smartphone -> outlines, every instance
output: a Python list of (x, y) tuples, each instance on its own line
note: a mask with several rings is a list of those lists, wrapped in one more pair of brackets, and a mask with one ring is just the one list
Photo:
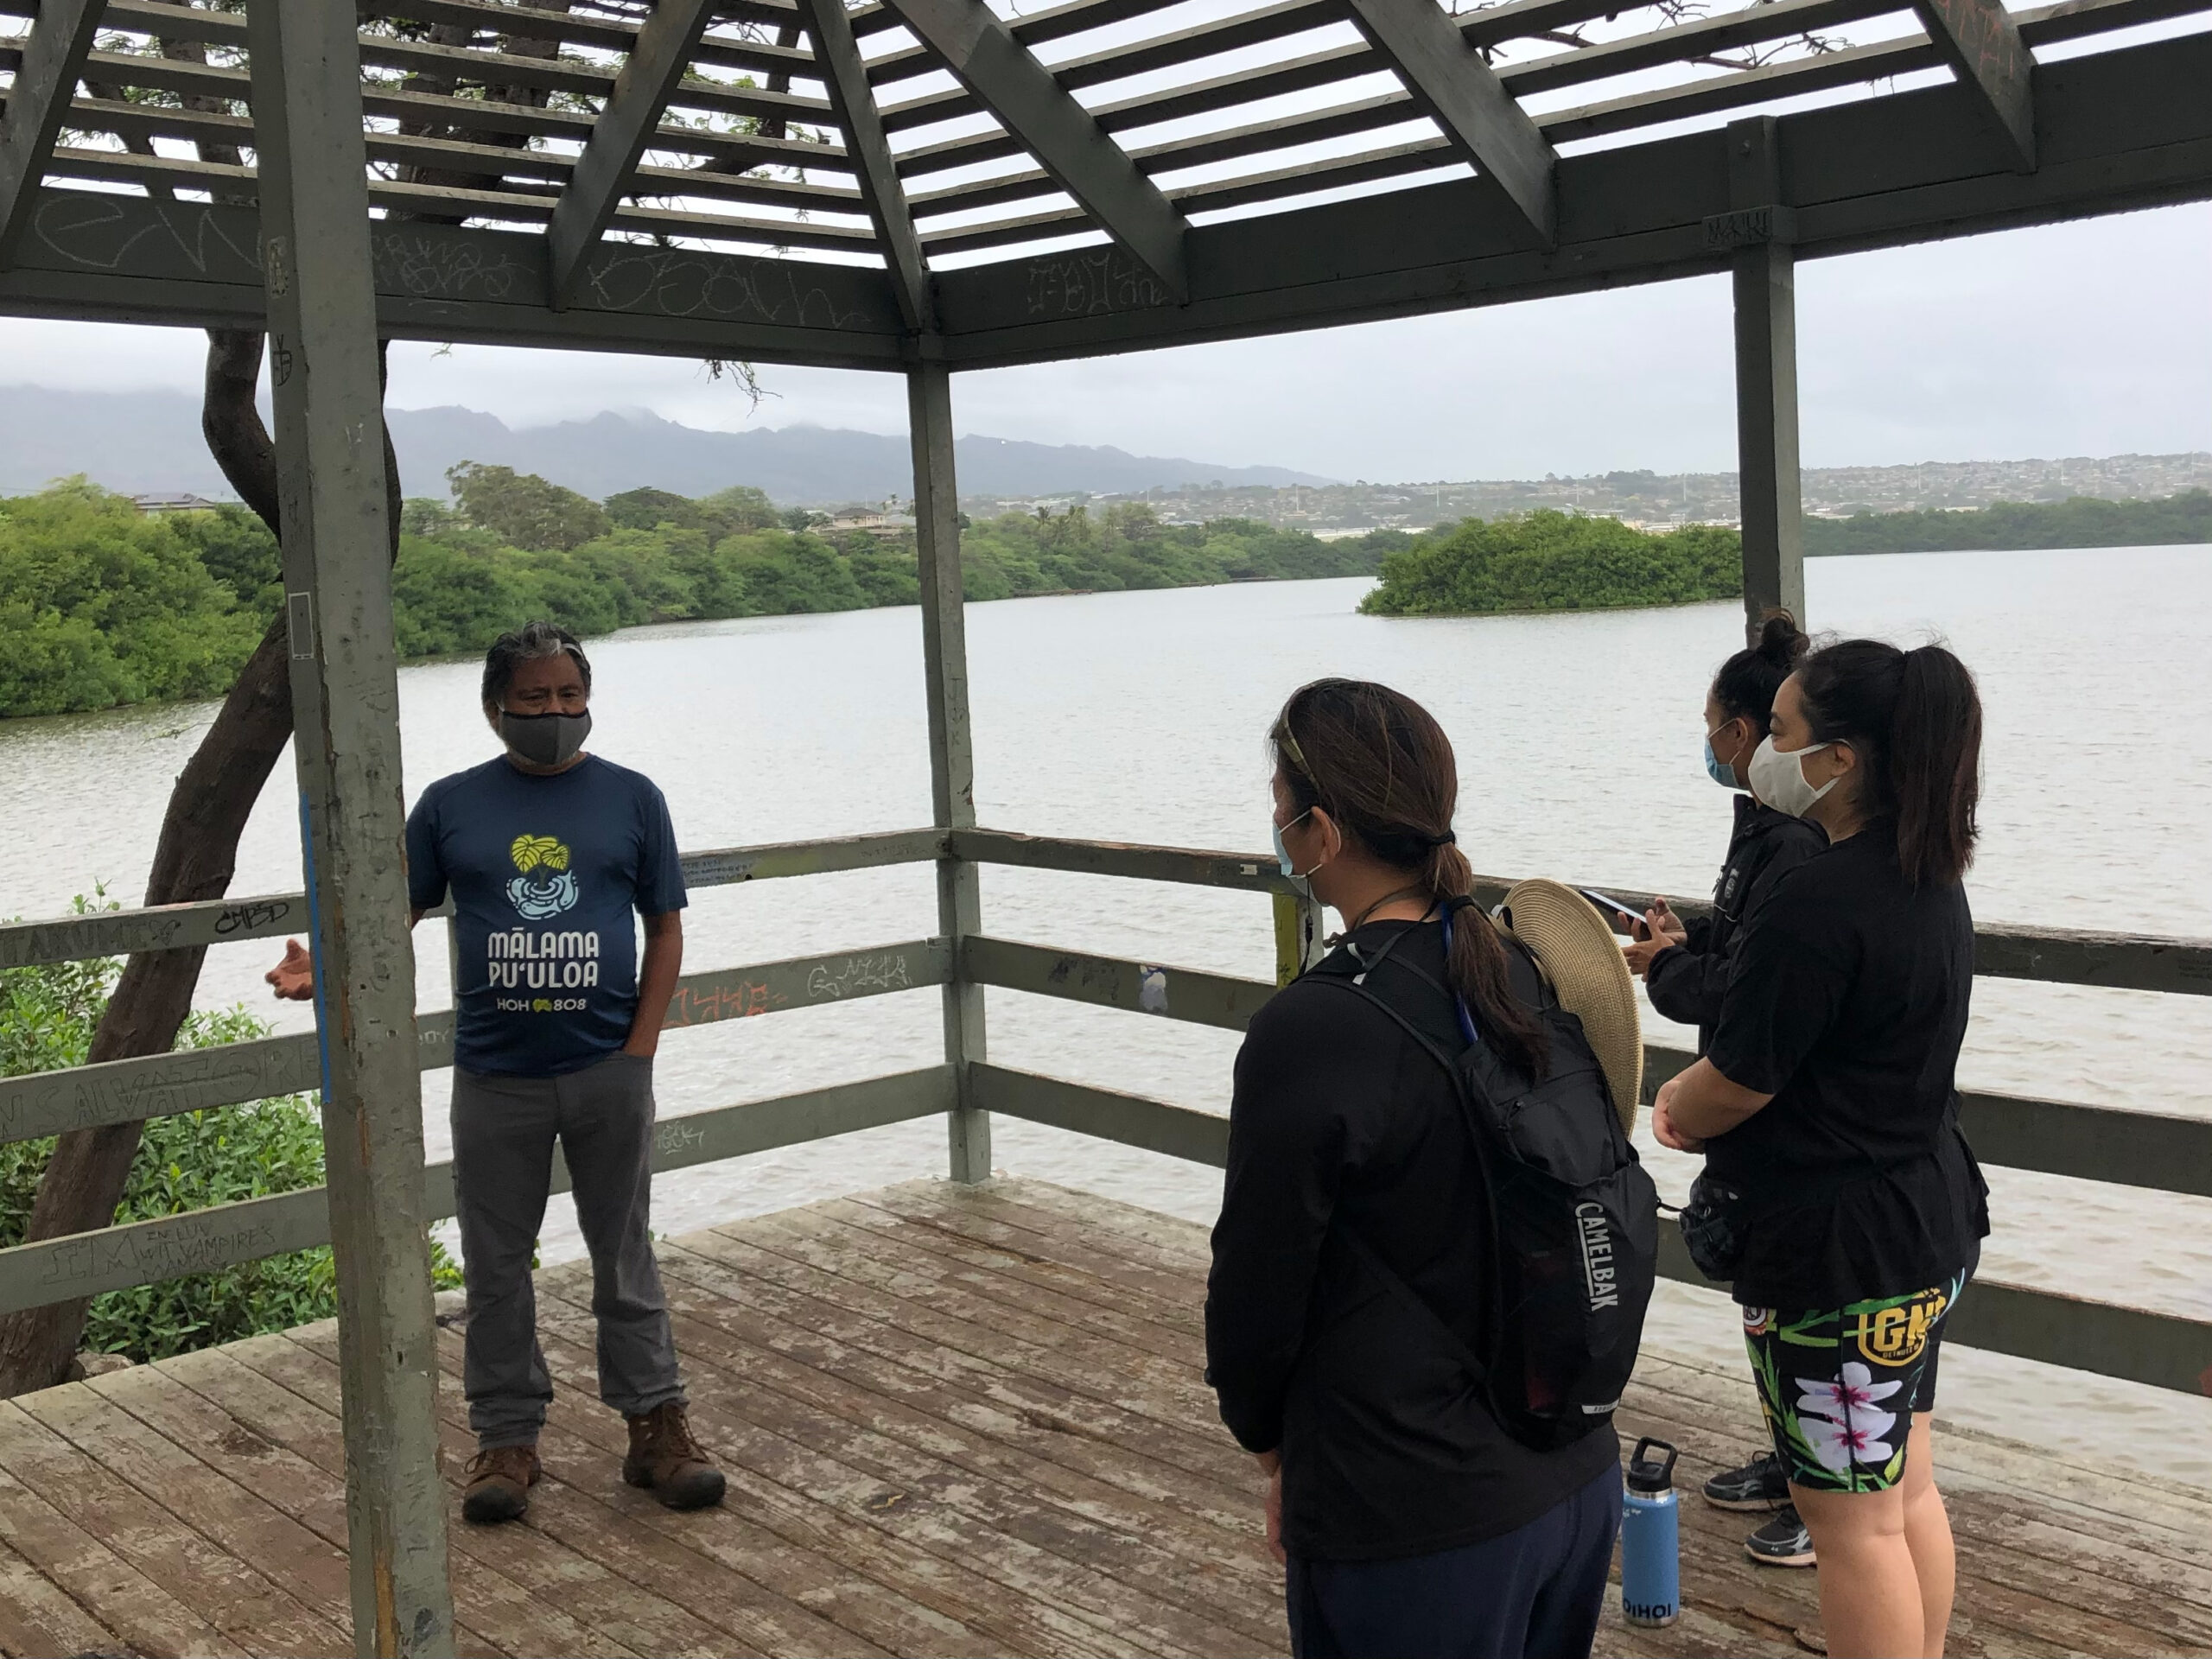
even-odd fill
[(1579, 888), (1579, 892), (1604, 913), (1610, 926), (1616, 916), (1624, 914), (1634, 920), (1642, 918), (1645, 912), (1641, 906), (1631, 905), (1594, 889)]

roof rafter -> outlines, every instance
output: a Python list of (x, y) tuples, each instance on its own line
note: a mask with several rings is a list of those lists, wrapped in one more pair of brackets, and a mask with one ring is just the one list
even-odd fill
[(1392, 63), (1414, 100), (1431, 116), (1449, 139), (1474, 162), (1479, 175), (1504, 195), (1546, 247), (1556, 243), (1555, 152), (1476, 49), (1433, 0), (1349, 0), (1354, 21), (1362, 33)]
[(1149, 271), (1176, 304), (1185, 303), (1190, 292), (1184, 251), (1187, 222), (1087, 111), (981, 0), (888, 0), (888, 7), (933, 51), (1004, 128), (1030, 150), (1048, 174)]
[(550, 280), (548, 302), (558, 310), (574, 301), (584, 276), (587, 259), (605, 232), (713, 15), (713, 0), (664, 0), (641, 28), (554, 212), (547, 232)]
[(41, 0), (0, 120), (0, 270), (10, 267), (94, 41), (103, 7), (102, 0)]
[(1986, 122), (2002, 140), (2016, 168), (2032, 172), (2037, 164), (2031, 86), (2033, 58), (2003, 0), (1915, 0), (1914, 6), (1936, 48)]
[(929, 273), (908, 204), (899, 181), (882, 124), (874, 101), (844, 0), (799, 0), (820, 73), (837, 120), (845, 134), (847, 156), (871, 221), (876, 229), (904, 322), (917, 334), (935, 328), (935, 311)]

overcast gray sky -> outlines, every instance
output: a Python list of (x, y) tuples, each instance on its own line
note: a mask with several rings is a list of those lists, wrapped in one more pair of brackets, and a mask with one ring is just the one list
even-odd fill
[[(1730, 470), (1734, 458), (1727, 283), (1713, 278), (1281, 337), (961, 376), (954, 384), (960, 431), (1245, 465), (1272, 464), (1375, 481), (1579, 474), (1617, 468)], [(1812, 466), (2212, 449), (2212, 205), (2203, 204), (1805, 264), (1798, 274), (1803, 460)], [(712, 429), (804, 423), (895, 433), (905, 427), (904, 391), (894, 376), (768, 366), (761, 377), (776, 396), (749, 416), (742, 398), (688, 360), (403, 345), (394, 349), (391, 401), (400, 408), (462, 404), (522, 426), (626, 407)], [(0, 319), (0, 381), (92, 389), (199, 385), (200, 337), (182, 332)]]

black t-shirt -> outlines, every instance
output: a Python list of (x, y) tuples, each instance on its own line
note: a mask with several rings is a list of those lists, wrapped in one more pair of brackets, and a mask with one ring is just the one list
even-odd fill
[[(1247, 1450), (1282, 1452), (1285, 1541), (1293, 1553), (1319, 1560), (1376, 1560), (1418, 1555), (1498, 1536), (1541, 1516), (1618, 1459), (1618, 1436), (1606, 1428), (1554, 1453), (1532, 1452), (1505, 1434), (1440, 1332), (1382, 1281), (1345, 1240), (1350, 1229), (1478, 1353), (1487, 1342), (1481, 1299), (1488, 1198), (1455, 1088), (1444, 1069), (1384, 1012), (1324, 977), (1357, 971), (1355, 950), (1370, 962), (1397, 935), (1408, 934), (1365, 983), (1450, 1053), (1465, 1046), (1450, 1000), (1435, 986), (1394, 965), (1400, 957), (1441, 985), (1446, 968), (1439, 925), (1384, 921), (1361, 927), (1328, 960), (1277, 995), (1254, 1018), (1236, 1063), (1227, 1174), (1205, 1310), (1209, 1370), (1224, 1421)], [(1516, 985), (1530, 1001), (1538, 994), (1532, 967), (1518, 960)]]
[(1712, 1174), (1744, 1194), (1750, 1209), (1749, 1243), (1732, 1288), (1744, 1305), (1808, 1311), (1917, 1291), (1972, 1268), (1988, 1229), (1985, 1185), (1957, 1124), (1956, 1062), (1968, 1020), (1974, 955), (1973, 918), (1960, 885), (1912, 887), (1898, 863), (1893, 826), (1881, 822), (1815, 855), (1783, 876), (1745, 925), (1707, 1058), (1731, 1083), (1774, 1096), (1766, 1107), (1707, 1147)]
[(1735, 797), (1733, 827), (1724, 867), (1715, 887), (1711, 915), (1687, 923), (1685, 944), (1660, 951), (1651, 959), (1645, 979), (1652, 1007), (1665, 1018), (1699, 1027), (1699, 1053), (1708, 1048), (1732, 964), (1733, 949), (1745, 918), (1755, 911), (1782, 875), (1827, 847), (1827, 836), (1818, 825), (1764, 806), (1747, 793)]

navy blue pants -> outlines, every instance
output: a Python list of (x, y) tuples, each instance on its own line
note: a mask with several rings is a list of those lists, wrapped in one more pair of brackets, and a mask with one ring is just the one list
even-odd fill
[(1286, 1587), (1294, 1659), (1587, 1659), (1598, 1626), (1622, 1510), (1621, 1476), (1610, 1466), (1582, 1490), (1516, 1531), (1478, 1543), (1414, 1558), (1340, 1563), (1290, 1556)]

